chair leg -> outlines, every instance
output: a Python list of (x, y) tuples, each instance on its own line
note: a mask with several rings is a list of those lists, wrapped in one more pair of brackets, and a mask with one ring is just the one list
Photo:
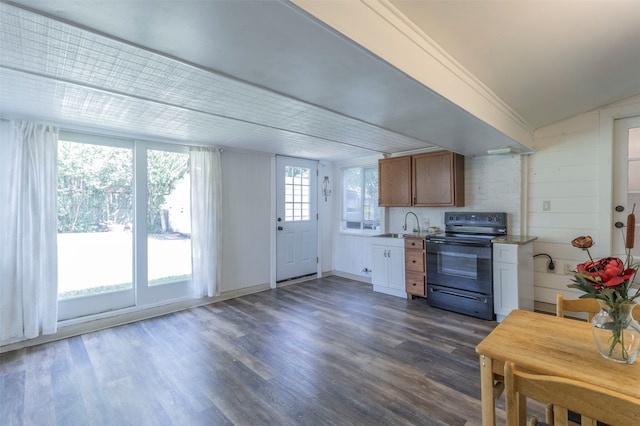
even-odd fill
[(549, 425), (554, 425), (553, 404), (547, 404), (545, 411), (545, 422)]
[(524, 425), (526, 424), (527, 412), (527, 399), (525, 395), (518, 393), (517, 402), (518, 424), (520, 425)]

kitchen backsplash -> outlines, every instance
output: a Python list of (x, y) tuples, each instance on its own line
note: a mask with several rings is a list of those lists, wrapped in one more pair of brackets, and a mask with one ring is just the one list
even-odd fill
[[(406, 213), (412, 211), (417, 215), (420, 223), (420, 229), (424, 231), (424, 226), (444, 228), (444, 213), (448, 211), (485, 211), (506, 212), (508, 216), (508, 233), (517, 235), (521, 235), (521, 194), (523, 162), (523, 157), (516, 155), (496, 155), (472, 158), (465, 157), (465, 198), (466, 202), (464, 207), (388, 207), (386, 216), (387, 224), (386, 232), (400, 233), (407, 232), (402, 229)], [(410, 233), (415, 225), (415, 218), (410, 214), (407, 220), (407, 229)]]

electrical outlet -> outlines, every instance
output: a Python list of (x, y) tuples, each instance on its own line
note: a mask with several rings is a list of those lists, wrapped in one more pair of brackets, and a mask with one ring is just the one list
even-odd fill
[(550, 211), (551, 209), (551, 204), (549, 200), (545, 200), (544, 202), (543, 200), (542, 210), (545, 211)]
[(568, 263), (564, 263), (563, 268), (563, 270), (564, 274), (568, 275), (572, 274), (573, 267), (572, 265)]

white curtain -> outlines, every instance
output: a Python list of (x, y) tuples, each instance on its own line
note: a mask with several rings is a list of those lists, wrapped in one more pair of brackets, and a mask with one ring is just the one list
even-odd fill
[(56, 332), (57, 327), (57, 152), (58, 128), (22, 121), (12, 121), (0, 120), (0, 211), (0, 241), (2, 253), (0, 257), (0, 342), (25, 339)]
[(191, 235), (192, 249), (192, 269), (193, 297), (200, 298), (206, 296), (210, 297), (219, 295), (219, 286), (221, 274), (221, 187), (221, 170), (220, 149), (192, 147), (190, 151), (191, 209), (192, 231)]

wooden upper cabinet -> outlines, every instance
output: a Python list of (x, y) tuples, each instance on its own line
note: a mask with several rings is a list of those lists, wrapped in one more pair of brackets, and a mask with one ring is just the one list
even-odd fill
[(464, 156), (448, 151), (438, 151), (412, 156), (412, 200), (414, 206), (464, 206)]
[(417, 155), (389, 158), (379, 160), (379, 207), (424, 206), (464, 206), (464, 156), (448, 151), (437, 151)]
[(383, 207), (392, 206), (412, 206), (411, 191), (411, 182), (412, 178), (411, 167), (411, 156), (398, 157), (379, 160), (379, 188), (379, 206)]

